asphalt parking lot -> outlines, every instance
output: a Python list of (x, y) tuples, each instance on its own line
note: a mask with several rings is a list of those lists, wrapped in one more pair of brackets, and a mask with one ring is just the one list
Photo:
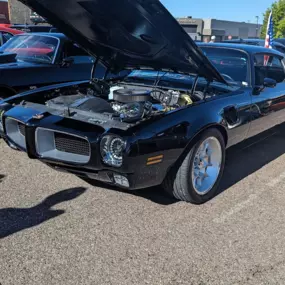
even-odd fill
[(33, 284), (124, 284), (170, 284), (285, 284), (285, 131), (279, 128), (270, 133), (268, 137), (253, 145), (243, 145), (228, 152), (227, 168), (221, 189), (221, 194), (206, 204), (198, 206), (175, 201), (162, 195), (159, 188), (131, 193), (116, 191), (95, 186), (74, 176), (57, 172), (37, 161), (29, 160), (24, 153), (16, 152), (10, 149), (1, 141), (0, 146), (1, 159), (0, 172), (0, 285)]

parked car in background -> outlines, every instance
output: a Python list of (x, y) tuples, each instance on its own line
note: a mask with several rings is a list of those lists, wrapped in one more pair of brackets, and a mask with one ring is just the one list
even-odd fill
[[(65, 36), (63, 34), (49, 33), (30, 33), (17, 35), (12, 38), (0, 48), (1, 57), (4, 59), (9, 58), (9, 62), (0, 63), (0, 98), (4, 98), (15, 94), (22, 91), (55, 83), (89, 79), (92, 67), (94, 62), (94, 58), (88, 54)], [(10, 56), (5, 57), (6, 54)]]
[(16, 29), (10, 28), (5, 25), (1, 25), (0, 23), (0, 46), (1, 46), (14, 36), (19, 34), (23, 34), (25, 32)]
[[(234, 39), (232, 40), (225, 40), (222, 42), (226, 43), (239, 44), (243, 44), (252, 45), (260, 46), (264, 47), (265, 45), (265, 40), (261, 39)], [(285, 45), (284, 45), (280, 42), (274, 39), (273, 45), (273, 49), (274, 49), (284, 54), (285, 54)]]
[(32, 23), (37, 24), (47, 23), (47, 21), (42, 17), (35, 12), (32, 12), (30, 16), (30, 19)]
[(29, 33), (35, 33), (52, 32), (50, 31), (54, 28), (50, 25), (28, 25), (17, 24), (9, 26), (14, 29)]
[(285, 46), (285, 38), (275, 38), (274, 41), (282, 44)]
[[(31, 159), (37, 159), (56, 169), (121, 187), (129, 190), (145, 188), (162, 184), (167, 193), (181, 200), (198, 204), (206, 202), (217, 193), (225, 165), (226, 149), (256, 135), (285, 121), (285, 84), (284, 55), (273, 49), (237, 44), (196, 44), (159, 1), (122, 0), (92, 0), (85, 2), (77, 0), (60, 1), (40, 0), (22, 0), (75, 40), (91, 55), (97, 58), (94, 70), (99, 60), (106, 68), (106, 75), (100, 80), (67, 83), (44, 87), (14, 96), (0, 103), (1, 135), (11, 148), (26, 152)], [(118, 72), (128, 69), (133, 72), (123, 78), (110, 80), (107, 76), (109, 71)]]

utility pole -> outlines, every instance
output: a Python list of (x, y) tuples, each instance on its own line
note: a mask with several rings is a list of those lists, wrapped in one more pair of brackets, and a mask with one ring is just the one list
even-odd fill
[(259, 22), (259, 16), (256, 16), (257, 23), (256, 30), (256, 38), (258, 38)]

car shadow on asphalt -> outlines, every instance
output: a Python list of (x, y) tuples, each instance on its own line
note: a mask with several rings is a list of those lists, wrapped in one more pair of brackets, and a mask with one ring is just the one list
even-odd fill
[(170, 205), (178, 202), (179, 201), (165, 194), (164, 190), (159, 186), (147, 188), (146, 189), (127, 191), (129, 190), (124, 190), (118, 187), (106, 184), (102, 182), (93, 180), (91, 179), (80, 177), (81, 179), (91, 185), (91, 186), (103, 188), (107, 190), (110, 190), (119, 192), (144, 198), (149, 200), (155, 203), (163, 205)]
[(4, 238), (11, 235), (23, 230), (36, 226), (44, 222), (59, 216), (65, 213), (63, 209), (57, 210), (50, 209), (54, 206), (63, 202), (75, 199), (84, 193), (88, 189), (81, 187), (80, 187), (63, 190), (48, 197), (36, 206), (29, 208), (8, 208), (0, 209), (0, 239)]
[(227, 151), (226, 164), (223, 177), (221, 181), (219, 194), (220, 194), (248, 176), (254, 173), (263, 167), (276, 159), (284, 154), (285, 154), (285, 125), (281, 125), (268, 131), (263, 134), (256, 137), (254, 141), (253, 140), (249, 140), (232, 148)]

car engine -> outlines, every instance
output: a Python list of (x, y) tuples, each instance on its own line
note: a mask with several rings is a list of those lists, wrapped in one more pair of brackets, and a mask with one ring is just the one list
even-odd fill
[(68, 112), (69, 109), (78, 110), (108, 115), (108, 117), (122, 122), (133, 123), (148, 118), (154, 114), (161, 113), (188, 105), (193, 103), (189, 94), (182, 94), (178, 91), (170, 90), (165, 91), (159, 88), (144, 87), (129, 85), (115, 85), (108, 89), (99, 87), (93, 88), (88, 88), (85, 93), (81, 90), (77, 90), (76, 92), (70, 92), (73, 94), (57, 94), (60, 96), (52, 96), (53, 98), (45, 102), (46, 107), (59, 109), (61, 107)]

